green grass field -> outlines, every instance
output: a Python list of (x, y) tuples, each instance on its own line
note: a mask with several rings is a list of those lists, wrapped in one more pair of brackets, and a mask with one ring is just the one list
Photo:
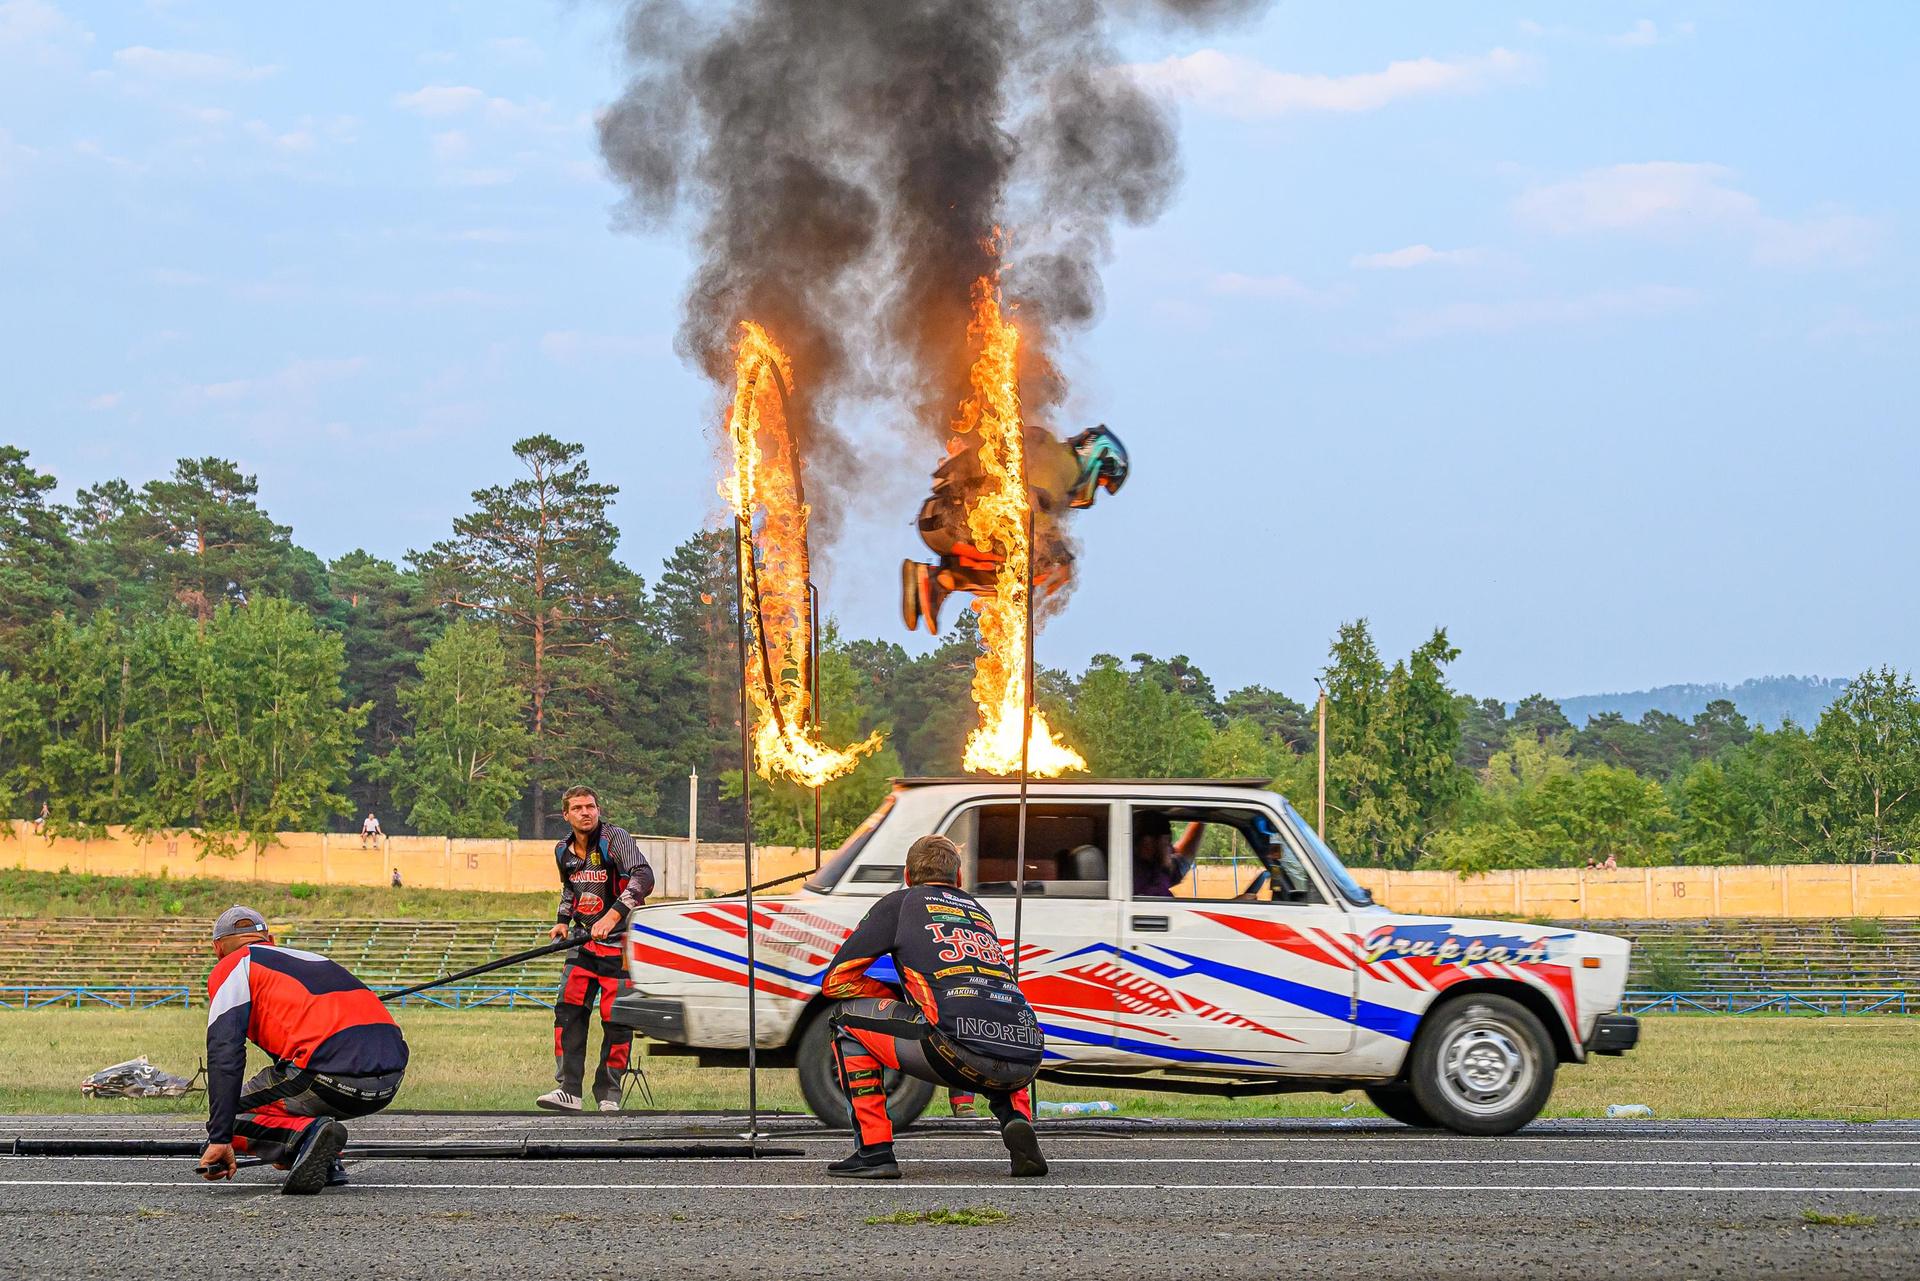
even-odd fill
[[(1546, 1116), (1598, 1116), (1609, 1103), (1648, 1103), (1659, 1118), (1760, 1117), (1862, 1120), (1920, 1117), (1920, 1019), (1897, 1017), (1766, 1017), (1658, 1016), (1645, 1020), (1642, 1045), (1631, 1054), (1564, 1069)], [(0, 1014), (0, 1113), (128, 1113), (203, 1112), (200, 1096), (174, 1101), (85, 1100), (77, 1089), (86, 1073), (144, 1052), (159, 1066), (187, 1075), (202, 1058), (205, 1014), (200, 1010), (53, 1010)], [(551, 1017), (545, 1012), (408, 1009), (399, 1013), (414, 1056), (400, 1106), (429, 1110), (531, 1109), (531, 1099), (551, 1086)], [(1234, 1100), (1151, 1092), (1071, 1091), (1042, 1086), (1049, 1099), (1108, 1097), (1131, 1115), (1222, 1117), (1376, 1115), (1362, 1095), (1305, 1094)], [(649, 1075), (658, 1107), (702, 1111), (745, 1107), (745, 1072), (695, 1068), (682, 1058), (649, 1059)], [(799, 1109), (802, 1105), (790, 1070), (764, 1072), (760, 1090), (763, 1107)]]
[(294, 919), (389, 918), (449, 920), (550, 917), (558, 898), (557, 880), (554, 893), (482, 894), (455, 890), (261, 883), (207, 878), (113, 877), (0, 869), (0, 917), (47, 919), (58, 917), (143, 917), (211, 920), (227, 907), (241, 902), (265, 914), (270, 922)]

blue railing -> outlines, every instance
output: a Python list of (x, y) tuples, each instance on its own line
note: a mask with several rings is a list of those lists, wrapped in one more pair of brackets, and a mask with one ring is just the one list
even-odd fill
[(35, 985), (31, 986), (0, 986), (0, 1009), (23, 1010), (62, 1006), (81, 1007), (91, 1005), (120, 1009), (142, 1009), (173, 1005), (188, 1007), (192, 1002), (194, 989), (188, 986), (108, 985)]
[(1835, 989), (1769, 991), (1627, 991), (1621, 1008), (1628, 1013), (1698, 1013), (1731, 1014), (1777, 1013), (1908, 1014), (1920, 1005), (1920, 994), (1897, 990)]
[[(205, 1004), (204, 990), (190, 986), (106, 985), (71, 984), (63, 985), (0, 986), (0, 1010), (22, 1011), (43, 1008), (98, 1006), (119, 1009), (143, 1009), (174, 1005), (185, 1007)], [(398, 998), (395, 1006), (430, 1005), (448, 1009), (553, 1007), (554, 988), (550, 985), (535, 986), (455, 985)], [(400, 984), (376, 985), (375, 991), (397, 990)]]

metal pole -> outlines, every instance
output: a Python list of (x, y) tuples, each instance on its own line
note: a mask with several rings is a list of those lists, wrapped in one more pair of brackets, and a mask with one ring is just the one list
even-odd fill
[(753, 907), (754, 860), (751, 797), (751, 780), (753, 773), (753, 725), (748, 687), (747, 652), (747, 558), (750, 554), (750, 527), (744, 517), (737, 517), (735, 545), (739, 656), (739, 710), (742, 754), (743, 858), (745, 877), (747, 1021), (747, 1052), (749, 1103), (748, 1143), (756, 1145), (759, 1139), (757, 1093), (757, 1009), (755, 931)]
[[(817, 732), (823, 727), (820, 694), (819, 591), (810, 579), (807, 583), (809, 611), (810, 698), (809, 725)], [(814, 870), (818, 871), (822, 864), (821, 828), (822, 824), (822, 787), (817, 783), (813, 788), (813, 806)]]
[(688, 839), (689, 853), (687, 898), (690, 902), (698, 898), (698, 818), (699, 814), (698, 785), (699, 777), (696, 767), (691, 770), (689, 778), (689, 835)]
[(1323, 684), (1319, 690), (1318, 707), (1318, 730), (1317, 739), (1318, 773), (1317, 833), (1324, 842), (1325, 836), (1327, 792), (1327, 695)]
[(1019, 777), (1019, 802), (1017, 825), (1012, 973), (1017, 988), (1019, 984), (1028, 818), (1029, 756), (1034, 715), (1034, 655), (1033, 610), (1034, 572), (1033, 558), (1034, 522), (1030, 489), (1028, 493), (1027, 534), (1028, 551), (1026, 590), (1024, 606), (1025, 623), (1023, 717)]

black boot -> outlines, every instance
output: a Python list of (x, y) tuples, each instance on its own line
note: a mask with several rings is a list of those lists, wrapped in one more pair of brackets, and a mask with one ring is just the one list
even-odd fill
[(347, 1143), (348, 1135), (346, 1128), (336, 1120), (323, 1118), (310, 1125), (301, 1137), (294, 1153), (287, 1177), (281, 1188), (282, 1194), (305, 1195), (316, 1193), (327, 1185), (333, 1164)]
[(336, 1157), (330, 1165), (328, 1177), (325, 1186), (330, 1188), (350, 1185), (350, 1179), (343, 1162)]
[(1002, 1138), (1010, 1156), (1010, 1174), (1014, 1178), (1043, 1177), (1048, 1173), (1048, 1166), (1040, 1150), (1032, 1124), (1023, 1117), (1016, 1116), (1002, 1127)]
[(859, 1148), (851, 1155), (828, 1166), (827, 1173), (833, 1177), (879, 1180), (899, 1179), (901, 1175), (890, 1144)]

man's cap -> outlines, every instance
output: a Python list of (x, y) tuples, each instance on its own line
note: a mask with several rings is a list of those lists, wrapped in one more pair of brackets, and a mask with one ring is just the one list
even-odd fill
[(266, 932), (264, 917), (252, 908), (236, 904), (222, 912), (214, 923), (213, 936), (215, 942), (228, 936)]

